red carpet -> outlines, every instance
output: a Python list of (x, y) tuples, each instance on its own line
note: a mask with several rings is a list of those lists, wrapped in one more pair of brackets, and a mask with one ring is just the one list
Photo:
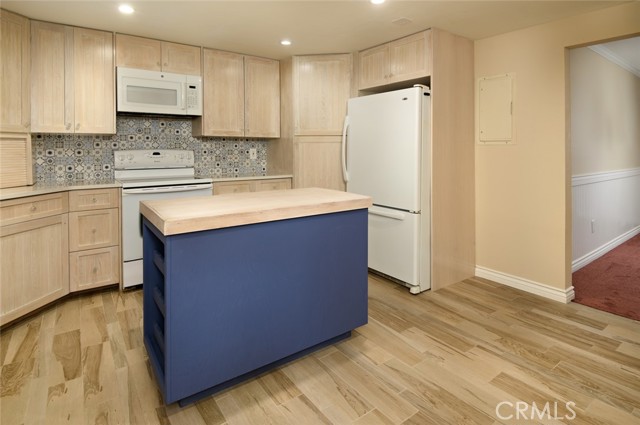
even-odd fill
[(576, 295), (575, 302), (618, 315), (640, 321), (640, 234), (636, 236), (574, 273), (572, 279)]

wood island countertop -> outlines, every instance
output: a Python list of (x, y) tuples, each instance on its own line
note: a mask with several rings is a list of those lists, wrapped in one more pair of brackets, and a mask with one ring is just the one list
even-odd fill
[(141, 201), (140, 212), (165, 236), (208, 230), (294, 218), (368, 208), (373, 204), (370, 197), (346, 192), (317, 188), (298, 189), (243, 193), (149, 201)]

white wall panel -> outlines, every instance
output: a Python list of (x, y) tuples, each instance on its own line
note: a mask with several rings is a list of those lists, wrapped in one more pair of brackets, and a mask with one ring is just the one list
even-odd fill
[(576, 176), (572, 178), (573, 211), (573, 242), (572, 267), (574, 271), (589, 263), (640, 232), (640, 168)]

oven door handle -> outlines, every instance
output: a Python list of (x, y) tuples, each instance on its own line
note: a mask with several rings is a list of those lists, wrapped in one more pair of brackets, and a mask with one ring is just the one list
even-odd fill
[(128, 188), (122, 190), (123, 195), (134, 194), (162, 193), (178, 192), (182, 192), (193, 191), (212, 188), (212, 184), (202, 184), (200, 185), (189, 185), (181, 186), (161, 187), (139, 188)]

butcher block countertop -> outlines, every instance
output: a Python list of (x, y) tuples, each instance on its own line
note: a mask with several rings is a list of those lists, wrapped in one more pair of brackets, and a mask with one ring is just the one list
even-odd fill
[(360, 209), (371, 207), (372, 201), (370, 197), (346, 192), (317, 188), (298, 189), (242, 193), (151, 201), (141, 201), (140, 212), (165, 236), (280, 220)]

